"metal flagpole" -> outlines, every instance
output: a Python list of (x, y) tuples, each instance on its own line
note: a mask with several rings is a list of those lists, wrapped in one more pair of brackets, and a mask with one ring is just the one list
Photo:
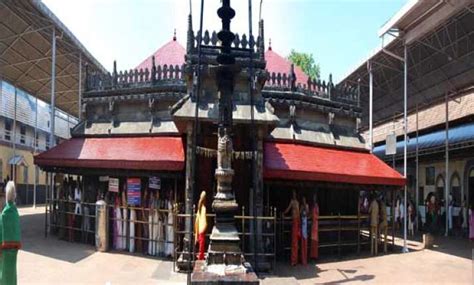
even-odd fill
[[(192, 181), (191, 194), (189, 198), (191, 201), (191, 205), (194, 203), (194, 194), (196, 187), (196, 177), (197, 173), (196, 169), (197, 165), (197, 156), (196, 152), (197, 144), (197, 136), (199, 119), (198, 118), (198, 114), (200, 101), (201, 83), (201, 69), (202, 51), (201, 47), (202, 43), (203, 26), (204, 0), (201, 0), (200, 22), (197, 45), (198, 51), (198, 58), (196, 74), (195, 75), (197, 80), (196, 84), (195, 93), (194, 127), (193, 131), (192, 154), (192, 166), (191, 170), (192, 174)], [(191, 251), (192, 255), (188, 260), (190, 264), (189, 269), (187, 275), (187, 284), (191, 284), (191, 265), (194, 260), (195, 256), (194, 251), (194, 233), (193, 235), (194, 225), (193, 219), (194, 213), (194, 208), (191, 206), (191, 221), (188, 225), (189, 229), (186, 229), (189, 235), (190, 246), (189, 250)], [(191, 12), (191, 1), (190, 3), (190, 14)]]
[[(34, 149), (34, 154), (36, 154), (37, 148), (37, 130), (38, 110), (38, 99), (36, 96), (35, 105), (35, 124), (33, 145)], [(33, 200), (33, 208), (36, 208), (36, 198), (37, 182), (37, 178), (38, 166), (35, 165), (34, 178)]]
[[(15, 84), (14, 89), (14, 114), (13, 133), (13, 158), (17, 157), (16, 156), (16, 145), (17, 141), (16, 138), (17, 118), (17, 88)], [(16, 185), (16, 163), (15, 158), (12, 162), (14, 163), (11, 165), (12, 173), (12, 180)]]
[(418, 121), (418, 103), (416, 106), (416, 184), (415, 188), (416, 198), (415, 205), (416, 217), (416, 228), (418, 232), (419, 230), (418, 214), (419, 200), (419, 151), (418, 140), (419, 136)]
[(55, 76), (56, 54), (56, 35), (55, 28), (53, 28), (52, 33), (52, 49), (51, 62), (52, 60), (51, 69), (51, 101), (50, 108), (51, 112), (50, 117), (50, 148), (54, 147), (55, 143), (54, 134), (55, 128)]
[(373, 79), (372, 64), (369, 60), (367, 66), (369, 73), (369, 145), (370, 151), (372, 154), (373, 150)]
[[(403, 173), (405, 180), (407, 177), (407, 138), (408, 140), (407, 133), (408, 128), (407, 123), (407, 82), (408, 78), (407, 74), (408, 70), (407, 53), (407, 45), (405, 41), (404, 48), (404, 167)], [(404, 236), (403, 251), (404, 253), (408, 252), (407, 243), (407, 186), (405, 182), (404, 191)]]
[[(253, 70), (253, 49), (250, 47), (249, 52), (250, 59), (249, 60), (249, 80), (250, 78), (249, 87), (249, 91), (251, 110), (251, 123), (252, 145), (252, 153), (253, 151), (251, 168), (252, 174), (252, 190), (253, 210), (252, 208), (253, 216), (253, 241), (254, 261), (255, 271), (258, 272), (257, 240), (257, 192), (256, 194), (257, 188), (256, 173), (257, 169), (256, 165), (257, 153), (256, 131), (254, 117), (254, 96), (253, 91), (255, 87), (254, 85)], [(252, 0), (248, 0), (249, 26), (249, 39), (253, 36), (252, 18)]]
[(82, 91), (82, 53), (80, 53), (79, 56), (79, 68), (78, 66), (79, 71), (78, 94), (78, 116), (79, 122), (82, 118), (81, 111)]
[(449, 186), (450, 182), (449, 175), (449, 109), (448, 105), (449, 101), (448, 93), (447, 91), (445, 98), (445, 110), (446, 114), (445, 129), (445, 218), (446, 216), (445, 223), (446, 221), (445, 230), (445, 236), (448, 236), (449, 230), (449, 213), (450, 215), (449, 208)]

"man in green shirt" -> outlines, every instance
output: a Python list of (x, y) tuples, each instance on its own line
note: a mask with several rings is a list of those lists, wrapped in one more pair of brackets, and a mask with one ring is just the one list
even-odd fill
[(6, 205), (2, 212), (0, 219), (1, 254), (0, 271), (0, 285), (13, 285), (17, 284), (17, 273), (16, 268), (18, 251), (21, 247), (20, 236), (19, 214), (15, 205), (16, 193), (14, 182), (11, 181), (6, 184)]

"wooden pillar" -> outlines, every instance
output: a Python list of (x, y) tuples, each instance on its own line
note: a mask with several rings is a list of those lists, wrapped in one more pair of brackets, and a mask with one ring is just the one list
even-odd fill
[[(191, 254), (193, 247), (192, 241), (193, 223), (193, 214), (194, 192), (192, 172), (193, 162), (193, 123), (188, 123), (186, 131), (187, 136), (186, 139), (186, 147), (185, 190), (185, 231), (183, 243), (183, 255), (179, 259), (177, 263), (179, 270), (192, 270), (191, 265), (192, 258)], [(175, 182), (175, 189), (176, 187), (176, 180)]]

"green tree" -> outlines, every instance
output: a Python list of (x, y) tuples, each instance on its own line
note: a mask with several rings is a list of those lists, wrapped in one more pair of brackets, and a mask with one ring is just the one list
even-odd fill
[(307, 75), (312, 79), (318, 79), (320, 76), (320, 69), (319, 64), (315, 63), (315, 61), (313, 55), (314, 54), (299, 52), (292, 50), (288, 58), (292, 63), (301, 68), (306, 75)]

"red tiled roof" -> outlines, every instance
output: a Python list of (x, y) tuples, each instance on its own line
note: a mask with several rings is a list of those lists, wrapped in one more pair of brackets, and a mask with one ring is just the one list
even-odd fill
[[(145, 68), (151, 69), (152, 65), (152, 56), (155, 55), (155, 65), (178, 65), (180, 66), (184, 64), (186, 51), (184, 47), (174, 38), (172, 40), (160, 48), (153, 54), (145, 59), (142, 63), (137, 66), (136, 69)], [(283, 73), (289, 74), (291, 67), (291, 62), (287, 59), (281, 56), (270, 48), (265, 53), (265, 58), (267, 62), (266, 68), (268, 72), (272, 73), (272, 72), (284, 74)], [(294, 69), (296, 77), (296, 84), (307, 84), (308, 77), (299, 66), (295, 66)]]
[(361, 152), (326, 148), (288, 143), (266, 142), (264, 146), (264, 178), (269, 179), (301, 180), (372, 185), (390, 185), (401, 186), (405, 185), (405, 178), (374, 155), (366, 152)]
[(47, 151), (35, 156), (34, 161), (35, 164), (43, 167), (67, 167), (90, 168), (131, 169), (165, 171), (181, 171), (184, 167), (184, 153), (182, 140), (178, 137), (120, 137), (112, 138), (73, 138), (66, 141)]
[(180, 66), (184, 64), (186, 51), (184, 47), (174, 38), (173, 39), (160, 48), (154, 53), (137, 66), (136, 69), (145, 68), (151, 69), (152, 65), (152, 56), (155, 56), (155, 65), (165, 65), (163, 64), (171, 65), (178, 65)]
[[(265, 58), (267, 62), (266, 68), (270, 73), (274, 72), (283, 74), (284, 73), (289, 74), (291, 67), (291, 62), (287, 59), (281, 56), (275, 52), (270, 48), (265, 52)], [(296, 77), (296, 84), (307, 84), (308, 76), (304, 73), (300, 67), (294, 65), (294, 69)]]

